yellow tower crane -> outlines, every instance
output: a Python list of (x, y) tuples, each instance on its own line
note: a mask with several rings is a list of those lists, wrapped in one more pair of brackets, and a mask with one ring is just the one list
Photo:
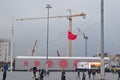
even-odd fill
[[(61, 16), (53, 16), (45, 17), (31, 18), (26, 18), (16, 19), (16, 21), (20, 21), (31, 20), (38, 19), (42, 19), (55, 18), (67, 18), (69, 20), (69, 24), (68, 31), (72, 32), (72, 17), (78, 17), (83, 16), (84, 19), (86, 15), (86, 14), (83, 13), (79, 14), (74, 14), (72, 15), (71, 9), (68, 9), (68, 10), (70, 14), (71, 15)], [(70, 40), (68, 40), (68, 56), (71, 57), (72, 55), (72, 41)]]

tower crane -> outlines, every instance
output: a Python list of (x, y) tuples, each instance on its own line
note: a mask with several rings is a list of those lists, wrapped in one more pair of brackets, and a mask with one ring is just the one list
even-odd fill
[(33, 56), (35, 51), (36, 43), (37, 45), (37, 40), (36, 40), (33, 47), (32, 52), (30, 56)]
[[(67, 18), (69, 20), (69, 24), (68, 31), (72, 32), (72, 18), (74, 17), (78, 17), (83, 16), (84, 19), (86, 15), (86, 14), (83, 13), (79, 14), (72, 14), (71, 9), (68, 9), (70, 15), (60, 16), (53, 16), (45, 17), (31, 18), (26, 18), (16, 19), (16, 21), (20, 21), (31, 20), (42, 19), (55, 18)], [(68, 56), (71, 57), (72, 55), (72, 41), (68, 39)]]

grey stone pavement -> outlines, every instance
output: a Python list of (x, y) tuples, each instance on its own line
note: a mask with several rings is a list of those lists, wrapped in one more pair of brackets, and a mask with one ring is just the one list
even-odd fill
[[(25, 72), (21, 71), (17, 72), (19, 71), (16, 71), (12, 72), (7, 72), (7, 76), (6, 80), (34, 80), (33, 75), (33, 73), (28, 71)], [(50, 73), (49, 77), (44, 77), (44, 80), (61, 80), (61, 72), (50, 72)], [(66, 80), (83, 80), (81, 79), (76, 79), (77, 75), (77, 72), (66, 72)], [(114, 73), (105, 73), (105, 80), (117, 80), (118, 79), (118, 75)], [(100, 78), (100, 74), (97, 74), (95, 80), (99, 80)], [(2, 80), (2, 78), (3, 72), (0, 72), (0, 80)], [(89, 80), (88, 77), (87, 72), (86, 75), (86, 80)], [(79, 74), (82, 76), (82, 73)], [(90, 80), (93, 80), (92, 77)]]

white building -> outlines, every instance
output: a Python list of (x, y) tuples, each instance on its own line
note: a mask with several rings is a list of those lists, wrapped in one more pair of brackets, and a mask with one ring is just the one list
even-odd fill
[(11, 41), (7, 39), (0, 39), (0, 62), (9, 61), (10, 61), (10, 45)]

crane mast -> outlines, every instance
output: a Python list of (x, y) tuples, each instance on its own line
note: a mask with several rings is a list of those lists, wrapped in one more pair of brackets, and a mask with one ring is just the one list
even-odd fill
[[(69, 13), (70, 14), (68, 18), (69, 20), (69, 26), (68, 31), (72, 32), (72, 14), (71, 9), (68, 9)], [(72, 55), (72, 40), (68, 40), (68, 56), (71, 57)]]
[[(68, 9), (69, 13), (69, 15), (61, 16), (49, 16), (50, 19), (51, 18), (67, 18), (69, 20), (69, 24), (68, 31), (72, 32), (72, 18), (74, 17), (78, 17), (83, 16), (84, 19), (86, 15), (86, 14), (83, 13), (79, 14), (72, 14), (71, 9)], [(48, 17), (40, 17), (38, 18), (26, 18), (16, 19), (16, 21), (21, 21), (30, 20), (43, 19), (47, 19)], [(72, 55), (72, 41), (70, 40), (68, 40), (68, 56), (71, 57)]]

